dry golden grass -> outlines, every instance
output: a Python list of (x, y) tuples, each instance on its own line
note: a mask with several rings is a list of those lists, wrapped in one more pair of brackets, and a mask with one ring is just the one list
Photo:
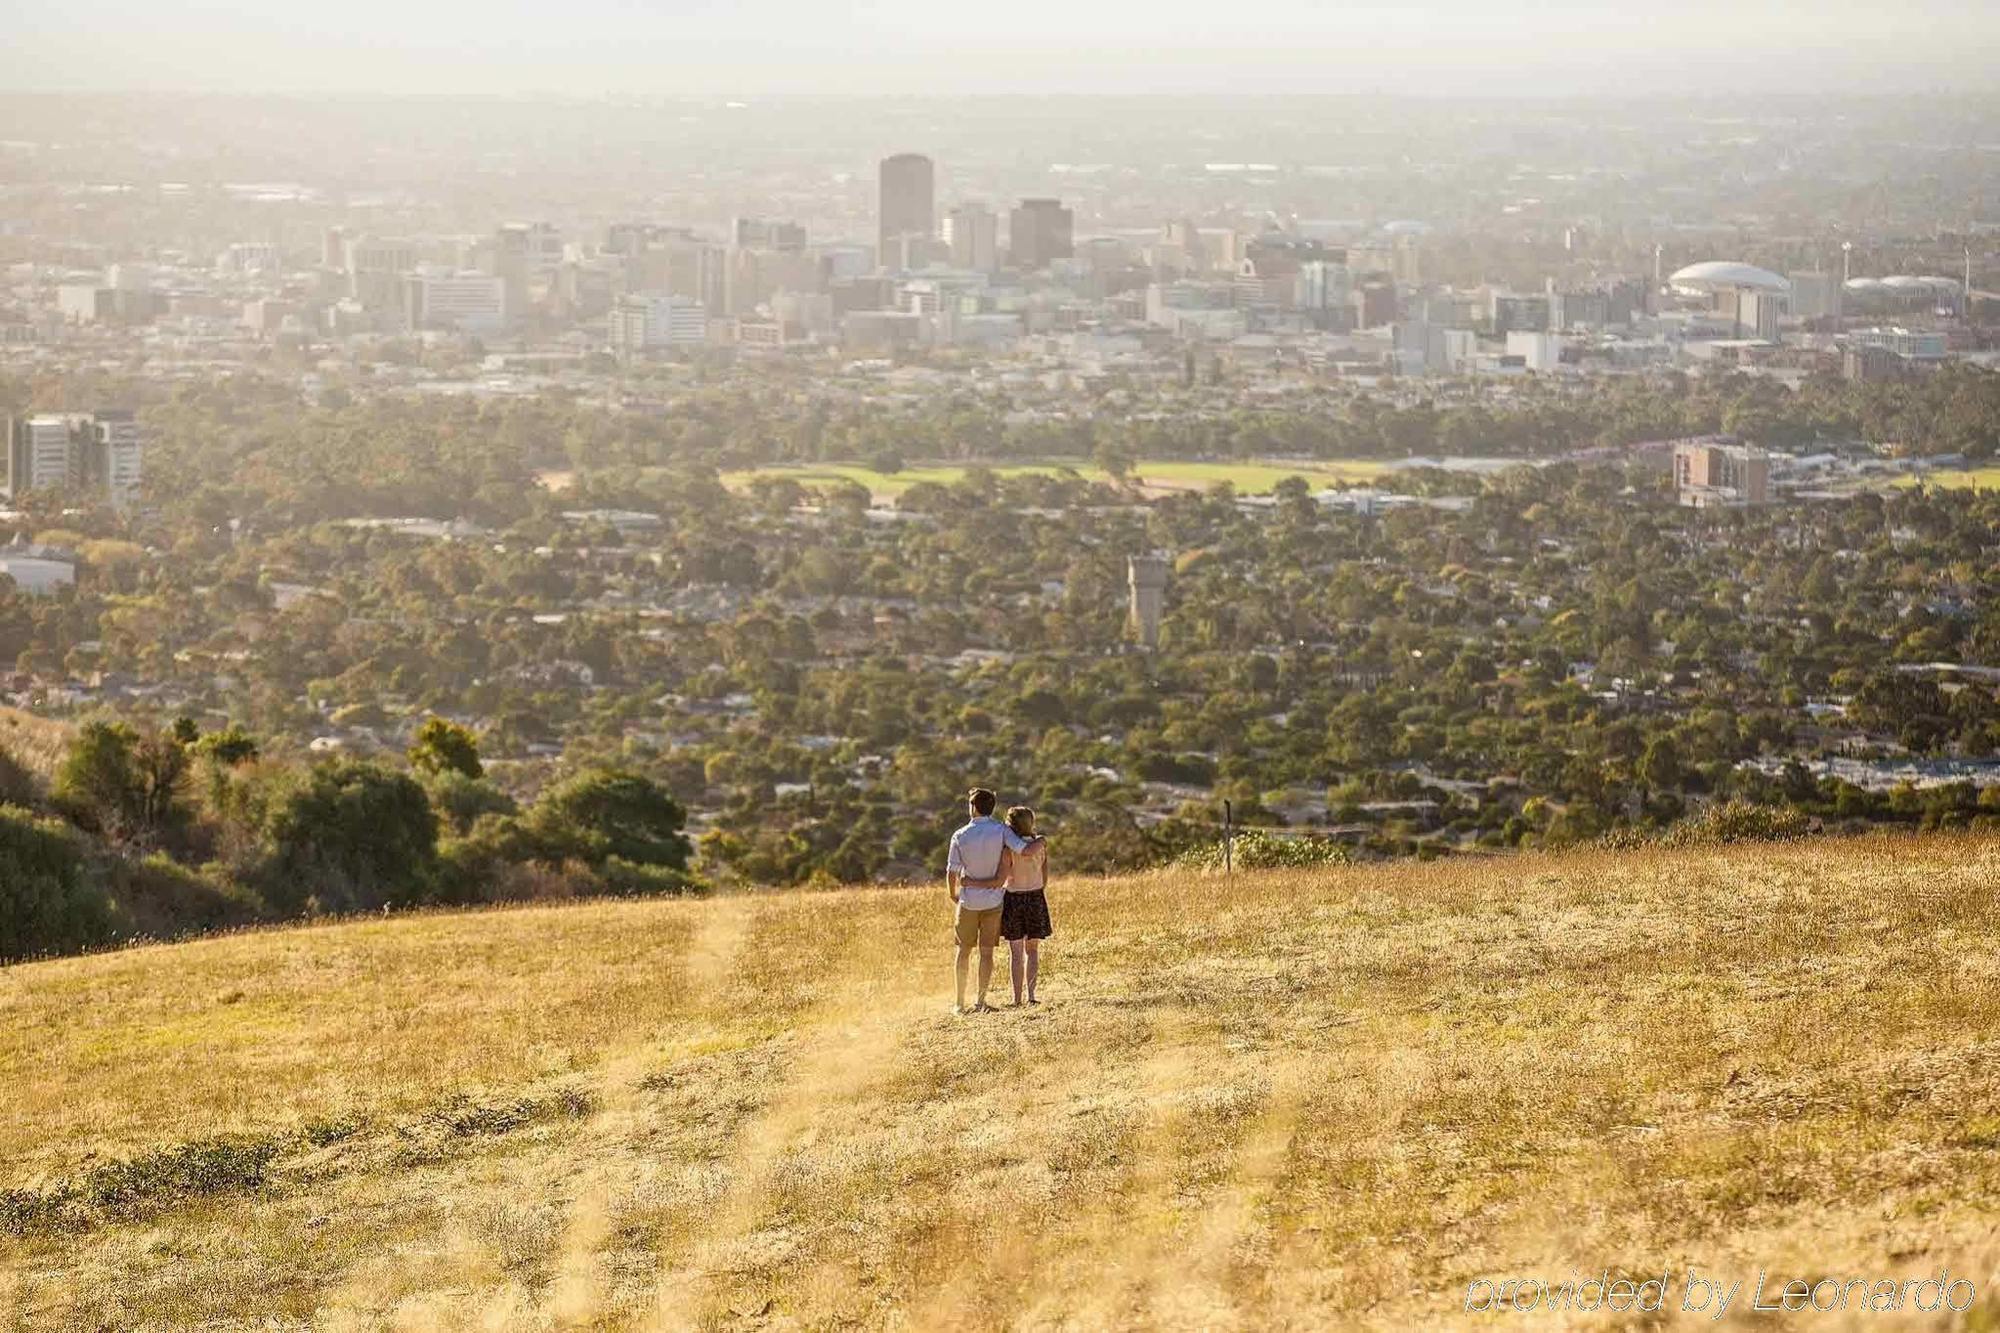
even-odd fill
[(66, 753), (73, 729), (67, 723), (48, 719), (15, 708), (0, 706), (0, 755), (9, 756), (31, 773), (46, 781), (52, 779)]
[(788, 1326), (1245, 1328), (1459, 1324), (1470, 1279), (1585, 1271), (1928, 1275), (1942, 1263), (1979, 1286), (1971, 1326), (1991, 1327), (2000, 1173), (1999, 839), (1935, 837), (1479, 861), (1195, 880), (1169, 875), (1059, 884), (1041, 1008), (954, 1018), (943, 892), (886, 890), (512, 910), (278, 931), (0, 970), (0, 1252), (0, 1323), (31, 1327), (682, 1328)]

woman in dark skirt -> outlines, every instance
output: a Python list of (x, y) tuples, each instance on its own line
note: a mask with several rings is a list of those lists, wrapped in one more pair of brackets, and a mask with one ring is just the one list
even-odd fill
[(1009, 942), (1015, 1007), (1024, 1002), (1030, 1005), (1039, 1004), (1036, 995), (1040, 941), (1052, 936), (1052, 928), (1046, 896), (1048, 841), (1035, 835), (1035, 814), (1029, 807), (1019, 806), (1008, 809), (1007, 823), (1018, 836), (1032, 841), (1020, 852), (1004, 851), (1000, 872), (1006, 887), (1001, 919), (1001, 936)]

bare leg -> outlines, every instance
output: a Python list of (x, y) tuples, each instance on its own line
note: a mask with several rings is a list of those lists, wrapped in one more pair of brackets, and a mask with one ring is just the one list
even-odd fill
[(956, 980), (956, 1007), (962, 1012), (965, 1008), (965, 996), (968, 966), (971, 953), (971, 945), (959, 945), (957, 949), (955, 968)]
[[(1039, 940), (1029, 938), (1023, 942), (1025, 949), (1026, 959), (1025, 966), (1027, 999), (1029, 1003), (1038, 1003), (1035, 995), (1039, 961)], [(1019, 983), (1017, 978), (1017, 998), (1019, 994)]]
[(982, 943), (980, 950), (978, 973), (978, 1007), (984, 1009), (988, 1007), (987, 998), (994, 966), (993, 947)]
[(1013, 994), (1013, 1002), (1017, 1007), (1023, 1003), (1023, 991), (1026, 955), (1024, 946), (1032, 942), (1020, 940), (1010, 940), (1010, 970)]

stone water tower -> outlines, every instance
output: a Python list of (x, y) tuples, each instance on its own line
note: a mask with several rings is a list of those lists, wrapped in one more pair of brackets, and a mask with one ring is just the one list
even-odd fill
[(1128, 557), (1128, 578), (1130, 593), (1130, 628), (1146, 651), (1154, 651), (1158, 648), (1159, 631), (1169, 564), (1165, 557), (1157, 555), (1139, 555)]

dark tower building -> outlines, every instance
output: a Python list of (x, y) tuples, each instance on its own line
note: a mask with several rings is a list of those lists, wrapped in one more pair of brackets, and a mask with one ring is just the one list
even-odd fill
[(897, 267), (896, 255), (907, 251), (904, 239), (914, 236), (927, 242), (936, 232), (934, 164), (928, 157), (918, 154), (900, 154), (881, 160), (879, 171), (879, 237), (878, 264)]
[(1015, 267), (1028, 270), (1044, 269), (1055, 260), (1073, 258), (1073, 213), (1056, 199), (1027, 198), (1012, 210), (1010, 217), (1010, 260)]

